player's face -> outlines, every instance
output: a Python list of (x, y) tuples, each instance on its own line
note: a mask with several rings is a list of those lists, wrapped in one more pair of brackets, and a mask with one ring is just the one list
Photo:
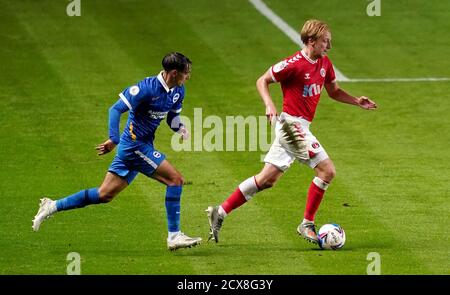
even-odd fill
[(317, 59), (326, 55), (328, 50), (331, 49), (331, 33), (328, 31), (324, 33), (324, 35), (315, 41), (313, 47), (313, 54)]
[(181, 86), (185, 81), (190, 79), (191, 70), (191, 66), (189, 65), (185, 71), (177, 71), (177, 73), (175, 77), (176, 84), (179, 86)]

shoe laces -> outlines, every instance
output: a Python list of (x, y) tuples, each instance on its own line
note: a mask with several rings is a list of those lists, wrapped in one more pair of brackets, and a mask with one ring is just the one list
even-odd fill
[(308, 223), (305, 223), (301, 226), (305, 228), (305, 229), (309, 229), (313, 231), (314, 232), (316, 232), (315, 225), (315, 224), (311, 222), (306, 222)]

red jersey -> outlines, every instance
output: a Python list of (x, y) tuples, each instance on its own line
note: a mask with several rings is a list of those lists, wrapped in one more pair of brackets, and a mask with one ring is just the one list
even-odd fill
[(272, 66), (270, 70), (272, 78), (275, 82), (280, 82), (283, 95), (283, 111), (293, 116), (302, 117), (311, 122), (314, 117), (324, 83), (330, 83), (334, 82), (336, 78), (332, 63), (327, 56), (325, 56), (314, 61), (300, 51), (278, 63)]

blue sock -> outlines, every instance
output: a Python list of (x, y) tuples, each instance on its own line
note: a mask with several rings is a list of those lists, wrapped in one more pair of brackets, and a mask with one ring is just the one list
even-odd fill
[(90, 188), (92, 189), (83, 190), (62, 199), (56, 200), (56, 205), (57, 211), (70, 210), (70, 209), (86, 207), (84, 206), (91, 204), (96, 204), (100, 203), (99, 197), (98, 188)]
[(175, 232), (179, 231), (180, 219), (180, 201), (182, 189), (182, 186), (167, 186), (166, 193), (165, 202), (168, 224), (168, 232)]

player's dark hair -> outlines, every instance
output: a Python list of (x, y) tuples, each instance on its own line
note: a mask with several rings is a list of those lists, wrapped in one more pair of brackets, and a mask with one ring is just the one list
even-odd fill
[(183, 72), (184, 71), (188, 71), (189, 68), (192, 63), (187, 57), (180, 53), (176, 52), (173, 52), (169, 53), (163, 58), (162, 63), (163, 69), (167, 72), (175, 69), (175, 70)]

